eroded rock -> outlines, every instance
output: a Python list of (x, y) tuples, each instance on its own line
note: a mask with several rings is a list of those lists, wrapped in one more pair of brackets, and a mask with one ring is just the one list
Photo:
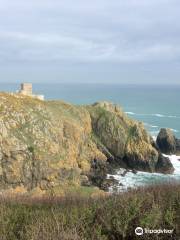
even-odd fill
[(174, 136), (172, 131), (169, 129), (162, 128), (159, 133), (157, 137), (157, 140), (156, 141), (159, 148), (162, 153), (168, 154), (172, 154), (176, 153), (176, 140)]

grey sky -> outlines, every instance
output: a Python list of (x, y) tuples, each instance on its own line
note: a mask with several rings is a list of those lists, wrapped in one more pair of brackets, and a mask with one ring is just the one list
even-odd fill
[(112, 82), (117, 83), (180, 83), (180, 0), (93, 0), (89, 1), (79, 0), (32, 0), (28, 1), (22, 0), (0, 0), (0, 82), (30, 81), (35, 82), (103, 82), (108, 83)]

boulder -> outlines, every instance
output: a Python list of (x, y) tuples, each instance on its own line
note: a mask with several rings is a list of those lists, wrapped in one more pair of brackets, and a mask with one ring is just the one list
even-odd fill
[(170, 158), (163, 156), (160, 152), (158, 160), (156, 167), (156, 171), (159, 172), (166, 174), (170, 174), (174, 172), (174, 168), (171, 163), (169, 159)]
[(133, 169), (132, 168), (132, 173), (137, 174), (137, 170)]
[(101, 189), (105, 191), (109, 191), (109, 188), (112, 187), (117, 187), (119, 185), (119, 181), (114, 178), (110, 177), (112, 178), (106, 179), (105, 179), (101, 185)]
[(174, 136), (172, 131), (169, 129), (162, 128), (159, 133), (157, 137), (157, 140), (156, 141), (159, 148), (162, 153), (169, 154), (175, 154), (176, 152), (176, 140)]

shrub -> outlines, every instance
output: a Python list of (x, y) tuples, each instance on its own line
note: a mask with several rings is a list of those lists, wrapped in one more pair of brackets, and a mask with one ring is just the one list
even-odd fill
[[(180, 185), (175, 184), (173, 185), (165, 185), (153, 186), (146, 188), (140, 188), (136, 190), (132, 190), (116, 195), (112, 195), (105, 197), (93, 198), (71, 195), (64, 198), (60, 197), (27, 198), (23, 197), (14, 198), (8, 197), (0, 199), (0, 239), (5, 240), (68, 240), (100, 240), (157, 239), (159, 240), (180, 239)], [(173, 234), (145, 234), (140, 238), (134, 234), (134, 229), (138, 226), (151, 229), (174, 229)]]

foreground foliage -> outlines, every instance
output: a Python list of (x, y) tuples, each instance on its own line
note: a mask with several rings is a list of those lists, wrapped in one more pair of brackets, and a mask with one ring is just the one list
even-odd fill
[[(67, 196), (66, 198), (54, 197), (34, 198), (18, 197), (14, 198), (10, 197), (5, 198), (1, 197), (0, 202), (0, 239), (5, 240), (56, 240), (110, 240), (133, 239), (180, 239), (180, 185), (174, 184), (172, 185), (154, 186), (142, 189), (133, 190), (122, 194), (98, 198), (95, 199), (75, 196)], [(137, 226), (144, 228), (155, 229), (174, 229), (173, 234), (145, 234), (141, 236), (136, 236), (134, 231)]]

